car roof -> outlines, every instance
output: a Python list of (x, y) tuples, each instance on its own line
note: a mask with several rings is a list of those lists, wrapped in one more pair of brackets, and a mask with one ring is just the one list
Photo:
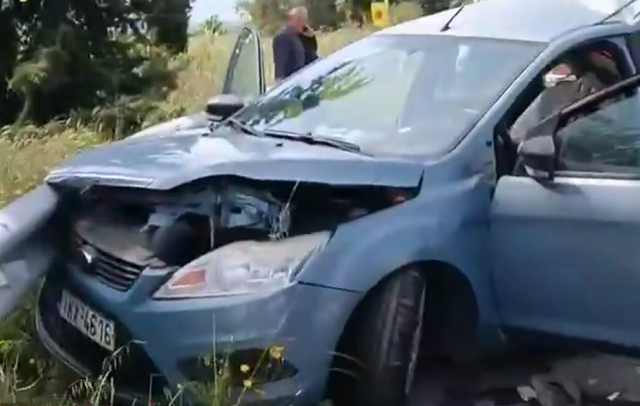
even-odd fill
[[(440, 30), (458, 9), (451, 9), (391, 27), (378, 32), (382, 34), (448, 35), (530, 41), (547, 43), (566, 32), (585, 26), (596, 24), (625, 4), (629, 0), (482, 0), (466, 6), (452, 22), (448, 31), (441, 34)], [(640, 1), (636, 1), (607, 22), (627, 22), (629, 17), (633, 17), (636, 12), (640, 11)]]

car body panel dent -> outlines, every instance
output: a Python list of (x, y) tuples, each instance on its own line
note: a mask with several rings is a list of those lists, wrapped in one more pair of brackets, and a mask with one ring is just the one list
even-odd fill
[[(473, 350), (483, 353), (506, 348), (501, 328), (515, 326), (598, 339), (607, 332), (619, 344), (640, 342), (631, 309), (640, 306), (632, 266), (620, 260), (628, 249), (633, 259), (638, 215), (638, 186), (621, 183), (571, 180), (570, 192), (562, 196), (533, 179), (515, 179), (496, 169), (495, 128), (514, 101), (546, 66), (571, 48), (588, 41), (633, 31), (634, 25), (616, 17), (606, 24), (596, 24), (612, 10), (594, 8), (594, 0), (493, 0), (466, 6), (444, 34), (440, 30), (455, 9), (387, 29), (373, 35), (443, 35), (499, 38), (542, 43), (535, 59), (511, 82), (453, 148), (435, 159), (371, 156), (337, 148), (241, 132), (223, 124), (211, 130), (206, 115), (186, 116), (114, 143), (87, 150), (56, 167), (45, 180), (50, 183), (100, 184), (125, 188), (95, 188), (86, 192), (87, 202), (119, 211), (127, 194), (132, 212), (145, 214), (125, 219), (121, 228), (140, 238), (140, 229), (162, 227), (163, 221), (138, 220), (154, 210), (176, 225), (184, 214), (198, 214), (196, 234), (207, 238), (204, 250), (183, 263), (161, 260), (159, 251), (147, 250), (163, 263), (142, 264), (123, 291), (112, 287), (94, 262), (76, 264), (69, 260), (47, 275), (44, 288), (69, 291), (117, 325), (116, 329), (144, 342), (146, 354), (174, 387), (186, 379), (179, 363), (184, 357), (201, 357), (213, 348), (240, 350), (281, 345), (300, 372), (296, 377), (260, 386), (270, 396), (280, 393), (300, 395), (301, 404), (319, 402), (338, 338), (361, 300), (392, 273), (412, 263), (444, 262), (463, 274), (472, 289), (479, 318), (467, 331), (475, 331)], [(0, 212), (0, 268), (20, 290), (52, 266), (56, 246), (46, 237), (56, 231), (47, 227), (60, 198), (46, 185)], [(238, 241), (253, 249), (262, 241), (332, 231), (329, 241), (311, 257), (300, 259), (301, 272), (281, 285), (255, 285), (253, 291), (231, 281), (227, 290), (214, 285), (231, 274), (217, 261), (209, 269), (190, 268), (185, 264)], [(266, 235), (242, 234), (234, 240), (221, 238), (227, 229), (222, 212), (252, 208), (256, 219), (271, 211), (260, 209), (261, 203), (223, 192), (236, 182), (256, 191), (263, 188), (294, 212), (304, 231), (269, 233), (272, 227), (259, 227)], [(212, 272), (211, 285), (188, 299), (156, 295), (172, 276), (184, 270)], [(578, 221), (588, 217), (591, 227), (607, 225), (610, 241), (601, 242)], [(271, 266), (251, 263), (256, 257), (240, 253), (232, 271)], [(48, 298), (42, 323), (60, 318), (53, 298)], [(15, 303), (13, 292), (4, 297), (0, 282), (0, 316)], [(110, 253), (107, 246), (105, 257), (121, 260), (129, 271), (125, 250)], [(577, 273), (599, 266), (600, 275), (589, 274), (590, 286)], [(65, 336), (52, 327), (50, 338), (63, 347)], [(616, 277), (619, 294), (599, 295), (598, 289), (608, 285), (614, 293)], [(214, 177), (203, 189), (189, 183)], [(175, 241), (192, 243), (175, 229)], [(80, 337), (102, 352), (94, 338)], [(577, 253), (584, 247), (593, 248), (583, 258)], [(60, 357), (83, 355), (67, 349)], [(558, 230), (557, 222), (564, 221), (565, 229)], [(135, 237), (125, 239), (127, 250)], [(86, 248), (74, 242), (73, 250)], [(14, 283), (24, 274), (26, 282)], [(575, 289), (566, 296), (562, 289)], [(572, 246), (568, 253), (558, 248)], [(303, 389), (292, 392), (292, 384)]]
[(421, 195), (400, 205), (342, 225), (336, 231), (329, 243), (320, 254), (300, 275), (301, 281), (365, 293), (369, 291), (392, 271), (412, 263), (424, 261), (439, 261), (452, 265), (462, 272), (472, 286), (479, 307), (481, 323), (497, 339), (497, 320), (493, 304), (489, 265), (486, 256), (489, 233), (487, 214), (490, 206), (490, 187), (480, 173), (478, 175), (435, 187), (423, 187)]
[(157, 138), (143, 138), (106, 145), (86, 151), (68, 160), (49, 173), (46, 182), (54, 183), (80, 179), (105, 185), (126, 186), (129, 181), (130, 186), (161, 190), (171, 189), (185, 183), (212, 176), (232, 175), (261, 180), (296, 180), (321, 183), (352, 185), (363, 184), (414, 187), (419, 183), (424, 167), (417, 162), (380, 159), (328, 147), (270, 138), (263, 138), (231, 132), (221, 136), (179, 135)]

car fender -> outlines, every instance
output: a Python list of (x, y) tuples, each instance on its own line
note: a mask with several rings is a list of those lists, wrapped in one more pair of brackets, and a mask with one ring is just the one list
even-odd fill
[(419, 196), (415, 199), (402, 204), (339, 226), (328, 244), (301, 273), (300, 280), (307, 283), (365, 294), (393, 272), (409, 264), (427, 261), (440, 261), (455, 267), (466, 277), (472, 288), (482, 318), (496, 319), (487, 259), (489, 230), (488, 220), (490, 193), (482, 183), (471, 180), (462, 182), (437, 192), (427, 192), (431, 197)]

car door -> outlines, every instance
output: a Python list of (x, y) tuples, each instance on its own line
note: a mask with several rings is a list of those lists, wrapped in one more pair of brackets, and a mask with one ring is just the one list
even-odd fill
[[(226, 73), (219, 91), (223, 94), (231, 94), (237, 96), (246, 101), (250, 100), (264, 93), (266, 88), (263, 50), (261, 38), (257, 31), (246, 26), (241, 30), (231, 54)], [(167, 122), (148, 127), (128, 137), (129, 139), (167, 134), (182, 134), (186, 135), (196, 133), (206, 132), (212, 122), (217, 122), (221, 118), (207, 113), (208, 108), (204, 108), (201, 112), (171, 120)]]
[(231, 55), (222, 89), (222, 94), (231, 94), (239, 97), (244, 100), (250, 100), (257, 97), (265, 92), (266, 88), (263, 46), (260, 35), (257, 31), (248, 27), (244, 27), (241, 31), (235, 45)]
[(569, 122), (555, 132), (556, 152), (553, 179), (537, 179), (525, 174), (505, 176), (498, 181), (491, 209), (490, 251), (494, 285), (499, 315), (504, 329), (538, 331), (556, 335), (608, 342), (619, 345), (640, 347), (640, 325), (637, 312), (640, 307), (640, 118), (639, 77), (635, 76), (565, 108), (561, 122)]
[(43, 185), (22, 196), (0, 210), (0, 319), (4, 318), (16, 307), (30, 287), (42, 276), (54, 266), (56, 258), (60, 252), (60, 243), (64, 240), (62, 231), (64, 224), (59, 221), (59, 195), (47, 185)]

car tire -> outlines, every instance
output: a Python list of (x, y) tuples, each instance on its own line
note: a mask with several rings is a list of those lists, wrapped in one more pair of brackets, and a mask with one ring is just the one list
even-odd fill
[(353, 399), (358, 406), (377, 406), (402, 405), (410, 393), (414, 379), (423, 325), (423, 317), (426, 298), (426, 278), (419, 269), (406, 269), (392, 276), (380, 286), (376, 290), (365, 304), (355, 332), (353, 354), (358, 363), (358, 388)]

